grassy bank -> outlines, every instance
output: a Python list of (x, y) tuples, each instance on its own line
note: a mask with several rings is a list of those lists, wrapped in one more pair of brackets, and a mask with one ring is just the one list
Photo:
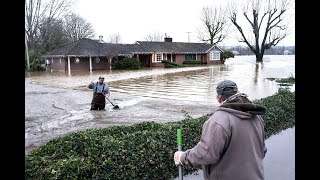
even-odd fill
[[(201, 133), (203, 123), (211, 116), (209, 114), (202, 117), (194, 119), (188, 118), (178, 122), (161, 124), (153, 122), (145, 122), (129, 126), (117, 126), (99, 129), (92, 129), (73, 133), (66, 136), (54, 139), (25, 156), (25, 179), (172, 179), (178, 175), (178, 171), (173, 162), (173, 154), (176, 150), (176, 130), (182, 127), (183, 135), (183, 145), (184, 149), (193, 147), (199, 140)], [(295, 126), (295, 94), (285, 89), (280, 89), (279, 92), (272, 96), (255, 101), (255, 103), (263, 105), (267, 107), (267, 112), (263, 117), (265, 121), (266, 135), (268, 137), (279, 132), (284, 129)], [(183, 167), (186, 174), (195, 170), (195, 169)]]

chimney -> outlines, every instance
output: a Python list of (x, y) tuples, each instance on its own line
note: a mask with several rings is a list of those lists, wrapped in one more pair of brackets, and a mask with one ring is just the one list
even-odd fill
[(172, 38), (168, 37), (165, 37), (164, 40), (164, 42), (172, 42)]
[(99, 42), (102, 43), (103, 43), (103, 36), (101, 34), (99, 37)]

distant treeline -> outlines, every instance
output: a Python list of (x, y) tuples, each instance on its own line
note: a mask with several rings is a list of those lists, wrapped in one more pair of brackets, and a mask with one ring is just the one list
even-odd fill
[[(274, 46), (270, 49), (266, 50), (264, 54), (267, 55), (282, 55), (286, 53), (293, 55), (295, 54), (295, 46)], [(254, 55), (254, 53), (252, 53), (248, 47), (244, 46), (220, 46), (223, 50), (234, 51), (238, 52), (240, 54), (234, 54), (237, 55)]]

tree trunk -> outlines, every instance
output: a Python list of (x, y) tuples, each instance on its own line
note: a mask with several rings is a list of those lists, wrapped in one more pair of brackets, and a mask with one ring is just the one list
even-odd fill
[(262, 62), (263, 60), (263, 53), (260, 52), (256, 52), (256, 62)]

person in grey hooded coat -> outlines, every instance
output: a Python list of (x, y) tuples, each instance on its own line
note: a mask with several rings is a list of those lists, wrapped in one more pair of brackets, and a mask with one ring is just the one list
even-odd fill
[(177, 151), (174, 155), (174, 160), (176, 165), (190, 166), (197, 168), (202, 167), (204, 179), (209, 180), (264, 180), (264, 174), (263, 160), (267, 151), (265, 144), (265, 134), (263, 120), (261, 116), (266, 113), (266, 107), (256, 104), (249, 100), (246, 94), (238, 92), (238, 88), (235, 82), (228, 80), (224, 80), (218, 84), (216, 89), (217, 93), (216, 98), (220, 105), (203, 125), (202, 134), (197, 145), (191, 149), (184, 151)]

